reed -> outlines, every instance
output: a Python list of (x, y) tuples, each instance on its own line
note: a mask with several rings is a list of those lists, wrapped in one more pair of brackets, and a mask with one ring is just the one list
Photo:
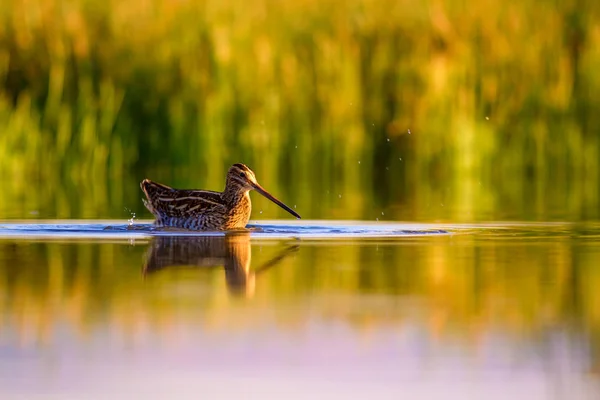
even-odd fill
[[(178, 186), (221, 188), (224, 171), (232, 162), (245, 162), (260, 175), (264, 184), (296, 202), (305, 215), (316, 218), (387, 218), (465, 220), (496, 218), (549, 219), (598, 219), (600, 123), (596, 110), (600, 107), (600, 5), (591, 0), (540, 3), (532, 0), (511, 4), (498, 0), (469, 4), (456, 0), (432, 0), (427, 2), (366, 0), (281, 2), (270, 0), (253, 0), (242, 7), (237, 1), (191, 1), (5, 0), (0, 5), (0, 178), (7, 194), (0, 197), (0, 218), (24, 217), (33, 212), (46, 217), (123, 217), (125, 208), (142, 211), (137, 182), (146, 176)], [(277, 210), (264, 204), (265, 216), (278, 216)], [(32, 183), (36, 185), (38, 196), (30, 197)]]

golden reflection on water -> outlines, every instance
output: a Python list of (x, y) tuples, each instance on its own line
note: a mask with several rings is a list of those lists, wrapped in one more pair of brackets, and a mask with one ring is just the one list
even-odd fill
[[(491, 351), (494, 357), (516, 359), (514, 369), (531, 358), (544, 360), (556, 345), (560, 357), (583, 379), (597, 380), (600, 309), (599, 283), (600, 250), (595, 242), (568, 236), (493, 240), (479, 235), (458, 235), (421, 238), (294, 242), (262, 240), (252, 241), (246, 233), (212, 238), (154, 238), (148, 243), (29, 242), (5, 240), (0, 243), (0, 348), (35, 352), (42, 360), (55, 349), (87, 348), (98, 339), (107, 349), (120, 348), (124, 343), (155, 355), (156, 345), (187, 349), (204, 348), (218, 342), (215, 358), (240, 346), (241, 337), (259, 341), (265, 353), (281, 356), (300, 345), (309, 355), (333, 347), (349, 357), (360, 355), (377, 364), (402, 369), (406, 359), (388, 356), (407, 344), (405, 337), (416, 329), (422, 331), (421, 340), (432, 345), (427, 360), (438, 368), (454, 368), (441, 363), (441, 353), (454, 349), (466, 359), (478, 359)], [(119, 353), (109, 356), (113, 362), (126, 362)], [(485, 371), (496, 374), (494, 367), (476, 364)], [(389, 352), (382, 347), (381, 337), (389, 339)], [(455, 368), (476, 368), (467, 363)], [(342, 363), (345, 368), (363, 368)], [(325, 332), (312, 337), (314, 330)]]

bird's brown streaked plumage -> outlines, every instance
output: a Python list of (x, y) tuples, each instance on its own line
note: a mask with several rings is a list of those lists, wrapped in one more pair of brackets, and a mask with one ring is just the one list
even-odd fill
[(155, 225), (165, 227), (175, 227), (196, 230), (221, 230), (240, 229), (245, 227), (250, 217), (251, 211), (250, 190), (257, 191), (296, 217), (301, 218), (297, 213), (271, 195), (259, 185), (252, 170), (243, 164), (234, 164), (228, 171), (224, 192), (219, 192), (203, 190), (187, 190), (175, 189), (168, 186), (145, 179), (141, 183), (141, 187), (147, 198), (143, 203), (156, 218)]

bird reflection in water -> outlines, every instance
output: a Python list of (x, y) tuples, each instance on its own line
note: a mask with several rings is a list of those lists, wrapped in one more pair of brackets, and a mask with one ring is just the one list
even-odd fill
[(298, 249), (298, 245), (287, 246), (274, 257), (259, 267), (251, 269), (251, 249), (249, 232), (230, 232), (222, 236), (162, 236), (154, 237), (151, 241), (143, 271), (144, 276), (155, 273), (166, 268), (182, 266), (193, 267), (208, 267), (223, 266), (225, 273), (227, 287), (231, 293), (237, 295), (252, 296), (255, 288), (255, 281), (258, 276), (276, 265), (286, 257)]

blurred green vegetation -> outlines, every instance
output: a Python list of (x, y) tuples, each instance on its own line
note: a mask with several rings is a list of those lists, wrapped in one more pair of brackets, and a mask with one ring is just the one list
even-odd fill
[[(506, 219), (598, 219), (599, 213), (600, 175), (600, 3), (593, 0), (512, 2), (489, 0), (476, 3), (453, 0), (408, 1), (352, 0), (253, 1), (89, 0), (3, 0), (0, 5), (0, 185), (0, 218), (44, 217), (129, 218), (128, 210), (142, 211), (138, 182), (146, 176), (179, 187), (221, 189), (227, 165), (241, 161), (251, 166), (264, 186), (309, 218), (457, 220)], [(284, 216), (277, 208), (257, 199), (254, 218)]]
[[(400, 332), (408, 326), (423, 326), (430, 337), (459, 342), (466, 347), (475, 346), (491, 334), (500, 334), (518, 347), (535, 349), (555, 332), (565, 332), (591, 351), (597, 373), (600, 350), (600, 294), (596, 288), (600, 285), (600, 251), (595, 240), (578, 239), (575, 235), (514, 237), (462, 235), (390, 240), (303, 242), (299, 250), (254, 278), (248, 299), (239, 298), (228, 289), (223, 268), (191, 268), (166, 268), (147, 276), (142, 273), (149, 249), (147, 243), (113, 243), (0, 241), (0, 329), (26, 346), (51, 346), (57, 335), (65, 334), (64, 328), (77, 332), (76, 339), (84, 342), (90, 337), (107, 332), (130, 343), (146, 338), (149, 334), (161, 336), (161, 341), (178, 340), (176, 332), (182, 325), (208, 332), (259, 330), (264, 337), (274, 330), (301, 333), (318, 323), (341, 323), (369, 335), (395, 326)], [(251, 272), (279, 254), (288, 244), (273, 241), (251, 242)], [(172, 246), (163, 249), (166, 254), (173, 253)]]

